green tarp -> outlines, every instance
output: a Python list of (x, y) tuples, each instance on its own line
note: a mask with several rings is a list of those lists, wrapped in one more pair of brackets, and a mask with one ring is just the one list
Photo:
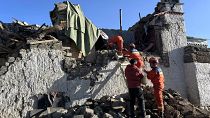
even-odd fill
[(68, 2), (64, 2), (67, 4), (67, 28), (65, 32), (65, 36), (66, 35), (72, 39), (75, 43), (79, 49), (79, 51), (80, 49), (85, 57), (90, 51), (93, 47), (100, 35), (100, 30), (89, 20), (85, 17), (79, 5), (74, 5), (67, 1)]

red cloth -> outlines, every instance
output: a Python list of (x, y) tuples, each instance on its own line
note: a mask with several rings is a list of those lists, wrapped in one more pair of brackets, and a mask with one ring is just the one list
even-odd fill
[(115, 36), (111, 37), (109, 40), (108, 38), (108, 42), (109, 46), (111, 44), (117, 44), (117, 50), (120, 52), (122, 52), (123, 46), (123, 38), (120, 36)]
[(127, 80), (128, 88), (139, 88), (141, 84), (141, 83), (140, 79), (144, 77), (143, 76), (138, 67), (134, 65), (127, 65), (125, 71), (125, 75)]
[(163, 100), (163, 96), (162, 94), (164, 87), (164, 76), (162, 71), (159, 67), (155, 67), (157, 68), (154, 68), (150, 71), (147, 72), (147, 78), (150, 79), (153, 84), (154, 92), (154, 94), (157, 106), (158, 106), (158, 109), (162, 111), (163, 110), (164, 110)]

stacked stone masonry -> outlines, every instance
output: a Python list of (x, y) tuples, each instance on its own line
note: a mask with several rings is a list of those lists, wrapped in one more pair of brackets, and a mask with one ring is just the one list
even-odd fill
[(184, 52), (185, 50), (184, 58), (184, 62), (187, 63), (195, 62), (202, 63), (210, 63), (210, 49), (196, 46), (187, 46), (186, 48), (185, 46)]

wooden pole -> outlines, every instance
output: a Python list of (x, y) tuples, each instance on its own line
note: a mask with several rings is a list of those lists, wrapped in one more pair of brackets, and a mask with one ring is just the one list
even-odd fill
[(141, 21), (141, 13), (139, 11), (139, 18)]
[(122, 9), (120, 9), (120, 33), (122, 33)]

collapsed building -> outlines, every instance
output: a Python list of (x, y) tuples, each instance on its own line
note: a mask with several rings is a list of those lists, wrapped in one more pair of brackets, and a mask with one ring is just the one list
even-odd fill
[[(105, 96), (119, 96), (128, 93), (124, 76), (123, 69), (126, 65), (126, 62), (122, 63), (122, 60), (116, 60), (114, 50), (103, 50), (104, 40), (109, 36), (116, 35), (118, 30), (99, 29), (88, 19), (84, 16), (79, 5), (74, 5), (69, 2), (55, 4), (55, 8), (50, 14), (54, 27), (30, 25), (24, 22), (16, 21), (10, 24), (0, 23), (0, 54), (0, 63), (1, 95), (0, 102), (1, 102), (0, 113), (1, 117), (25, 117), (27, 113), (32, 114), (31, 110), (38, 108), (36, 103), (39, 99), (39, 95), (45, 93), (49, 94), (55, 91), (60, 92), (68, 99), (65, 105), (66, 108), (85, 104), (89, 98), (95, 100), (97, 104), (107, 102), (103, 100), (98, 102), (97, 99), (101, 99)], [(208, 95), (210, 87), (209, 73), (210, 51), (207, 47), (187, 46), (187, 38), (185, 30), (182, 5), (179, 1), (170, 1), (162, 0), (157, 5), (154, 13), (143, 18), (123, 33), (123, 37), (126, 43), (134, 42), (141, 51), (149, 45), (150, 41), (146, 40), (155, 37), (153, 41), (153, 47), (149, 51), (153, 55), (145, 55), (145, 62), (148, 66), (147, 57), (154, 55), (160, 58), (160, 65), (165, 75), (165, 81), (166, 89), (170, 88), (179, 92), (183, 98), (188, 98), (194, 105), (206, 107), (210, 106), (210, 98)], [(205, 113), (200, 109), (195, 107), (178, 96), (178, 100), (183, 101), (178, 105), (189, 105), (190, 108), (184, 112), (182, 108), (175, 105), (168, 106), (169, 117), (172, 112), (177, 111), (175, 117), (183, 117), (181, 116), (196, 114), (194, 117), (198, 117), (198, 113), (203, 114), (199, 117), (207, 117)], [(174, 98), (178, 95), (171, 92), (172, 95), (165, 93), (166, 98)], [(170, 104), (170, 99), (166, 104)], [(42, 117), (47, 117), (45, 113)], [(74, 113), (78, 115), (83, 113)], [(63, 111), (66, 113), (70, 111)], [(113, 115), (114, 113), (108, 113)]]

